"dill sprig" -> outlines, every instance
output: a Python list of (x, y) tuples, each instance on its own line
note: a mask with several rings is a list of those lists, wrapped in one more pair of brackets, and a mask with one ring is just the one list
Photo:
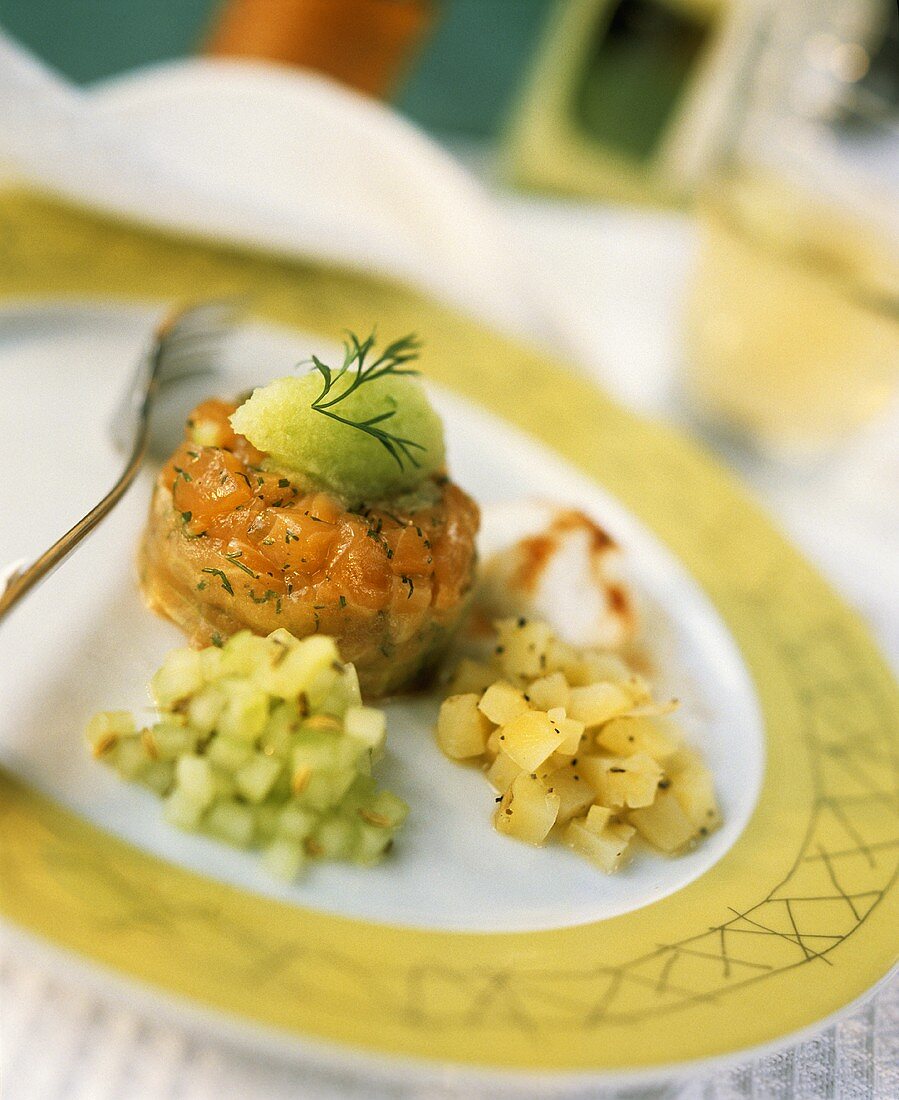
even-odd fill
[[(332, 368), (314, 355), (308, 360), (323, 379), (322, 390), (311, 406), (313, 410), (338, 422), (358, 430), (377, 440), (388, 452), (402, 470), (407, 460), (414, 468), (420, 466), (413, 452), (427, 450), (422, 444), (392, 433), (384, 426), (396, 413), (396, 401), (390, 396), (385, 400), (392, 407), (365, 420), (354, 420), (335, 411), (335, 407), (367, 383), (389, 376), (418, 375), (420, 371), (405, 366), (418, 358), (421, 345), (414, 333), (407, 335), (391, 343), (376, 357), (369, 359), (374, 353), (376, 333), (372, 332), (362, 343), (354, 333), (348, 332), (344, 346), (345, 352), (343, 364), (339, 369)], [(350, 383), (338, 391), (334, 388), (348, 375)]]

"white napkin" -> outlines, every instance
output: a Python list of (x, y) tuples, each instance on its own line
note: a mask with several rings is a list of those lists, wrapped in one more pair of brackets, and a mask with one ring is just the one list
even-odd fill
[[(109, 91), (97, 99), (62, 79), (0, 31), (0, 162), (7, 174), (78, 203), (164, 229), (190, 233), (286, 255), (309, 258), (406, 281), (476, 317), (509, 331), (565, 346), (564, 325), (553, 323), (527, 275), (528, 260), (513, 243), (491, 198), (448, 154), (386, 107), (313, 73), (260, 63), (196, 60), (158, 66), (159, 84), (179, 102), (181, 112), (172, 135), (157, 102), (146, 113), (129, 109), (127, 126), (109, 108)], [(155, 82), (145, 70), (137, 82), (144, 97)], [(113, 89), (112, 101), (130, 91), (128, 80)], [(188, 96), (178, 100), (177, 88), (189, 83)], [(210, 114), (221, 122), (209, 128)]]

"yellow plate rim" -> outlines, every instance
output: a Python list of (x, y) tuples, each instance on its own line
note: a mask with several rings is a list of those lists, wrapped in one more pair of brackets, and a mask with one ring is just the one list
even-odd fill
[[(597, 924), (535, 933), (474, 934), (409, 931), (303, 911), (238, 891), (165, 864), (88, 825), (4, 774), (0, 776), (4, 838), (1, 913), (30, 931), (138, 980), (261, 1025), (382, 1055), (451, 1062), (486, 1070), (645, 1074), (678, 1063), (749, 1050), (811, 1026), (870, 989), (896, 961), (891, 932), (899, 917), (895, 864), (885, 861), (898, 840), (896, 787), (876, 780), (862, 799), (846, 771), (870, 758), (894, 760), (899, 702), (892, 679), (860, 623), (721, 469), (683, 439), (630, 415), (569, 370), (395, 285), (140, 232), (25, 195), (7, 195), (0, 205), (0, 227), (10, 244), (0, 272), (0, 294), (9, 297), (189, 298), (250, 290), (260, 317), (333, 337), (348, 318), (375, 314), (385, 331), (427, 330), (430, 376), (540, 440), (611, 491), (676, 554), (705, 590), (737, 642), (755, 681), (765, 718), (768, 760), (761, 800), (745, 833), (715, 867), (680, 892), (633, 913)], [(835, 806), (860, 838), (857, 850), (845, 852), (847, 834)], [(800, 872), (821, 895), (793, 894)], [(264, 1005), (247, 981), (268, 976)], [(640, 1024), (659, 1020), (648, 1052)], [(831, 896), (825, 885), (835, 860), (842, 860)], [(738, 937), (740, 956), (724, 946)]]

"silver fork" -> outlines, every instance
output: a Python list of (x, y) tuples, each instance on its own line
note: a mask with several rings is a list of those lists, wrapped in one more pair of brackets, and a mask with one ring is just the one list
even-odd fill
[(152, 415), (159, 395), (170, 386), (215, 369), (216, 355), (236, 316), (238, 304), (234, 299), (208, 302), (170, 313), (157, 328), (151, 345), (139, 361), (111, 425), (113, 438), (119, 448), (129, 456), (123, 471), (108, 493), (74, 526), (33, 562), (19, 561), (0, 571), (0, 622), (29, 591), (58, 567), (78, 544), (97, 527), (127, 492), (146, 457), (167, 458), (166, 444), (162, 442), (163, 432)]

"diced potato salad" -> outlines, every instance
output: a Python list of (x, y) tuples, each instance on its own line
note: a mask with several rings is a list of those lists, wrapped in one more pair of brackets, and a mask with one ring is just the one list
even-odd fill
[(283, 629), (264, 637), (241, 631), (219, 648), (173, 650), (149, 685), (160, 715), (154, 724), (141, 729), (129, 712), (99, 712), (89, 723), (86, 734), (95, 756), (114, 767), (124, 779), (145, 784), (164, 799), (166, 820), (181, 829), (201, 831), (235, 846), (262, 848), (264, 865), (276, 876), (293, 880), (310, 858), (344, 859), (367, 865), (381, 859), (409, 810), (403, 800), (377, 787), (370, 771), (385, 742), (384, 712), (362, 705), (355, 668), (341, 661), (334, 640), (317, 634), (299, 641)]
[(500, 833), (539, 846), (554, 835), (608, 874), (617, 870), (630, 854), (635, 834), (663, 853), (680, 853), (721, 824), (711, 776), (697, 751), (688, 747), (679, 728), (668, 716), (676, 704), (654, 702), (648, 684), (616, 656), (600, 650), (578, 650), (557, 639), (545, 623), (518, 618), (496, 622), (497, 644), (489, 663), (464, 659), (456, 669), (438, 717), (437, 738), (441, 748), (451, 759), (480, 763), (497, 794), (493, 825)]

